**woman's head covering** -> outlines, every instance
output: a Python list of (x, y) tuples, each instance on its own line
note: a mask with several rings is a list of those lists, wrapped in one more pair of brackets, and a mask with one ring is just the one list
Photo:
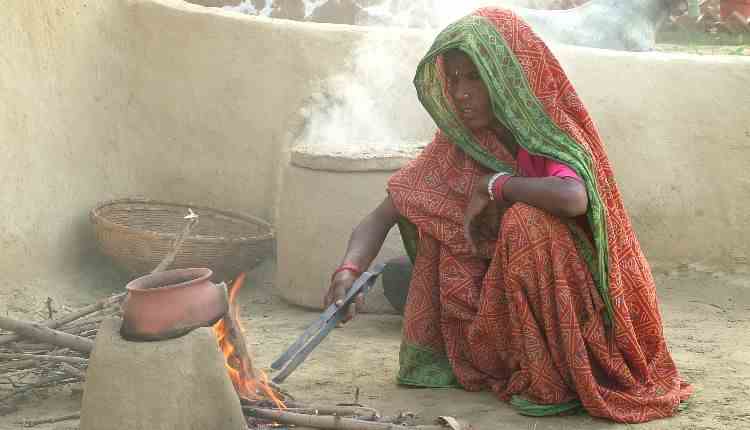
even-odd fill
[(476, 135), (466, 128), (456, 114), (446, 88), (441, 56), (451, 50), (457, 49), (465, 53), (474, 63), (489, 92), (495, 118), (511, 131), (518, 144), (532, 154), (547, 157), (568, 165), (583, 179), (589, 198), (587, 217), (595, 248), (588, 261), (610, 318), (617, 312), (613, 305), (624, 293), (622, 286), (623, 270), (633, 270), (626, 276), (649, 277), (643, 280), (652, 285), (650, 270), (643, 256), (625, 209), (599, 135), (587, 111), (559, 63), (547, 46), (524, 21), (509, 10), (497, 8), (483, 8), (453, 23), (440, 33), (418, 67), (414, 81), (419, 99), (444, 135), (474, 160), (490, 170), (499, 171), (512, 170), (512, 166), (498, 158), (495, 151), (486, 147)]

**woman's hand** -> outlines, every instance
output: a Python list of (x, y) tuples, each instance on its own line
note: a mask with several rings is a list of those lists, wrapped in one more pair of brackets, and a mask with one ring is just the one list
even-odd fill
[(492, 175), (485, 175), (480, 179), (478, 184), (474, 188), (464, 215), (464, 235), (471, 248), (472, 253), (476, 255), (479, 253), (478, 245), (482, 230), (480, 224), (481, 218), (480, 216), (490, 203), (490, 198), (487, 187)]
[[(353, 272), (348, 270), (342, 270), (333, 277), (328, 291), (324, 299), (324, 303), (326, 308), (333, 303), (340, 307), (348, 291), (353, 285), (358, 276)], [(361, 310), (364, 305), (364, 295), (358, 294), (355, 298), (355, 305), (349, 307), (346, 315), (342, 321), (343, 324), (353, 319), (357, 312)]]
[[(377, 255), (389, 231), (397, 222), (399, 214), (390, 198), (386, 197), (377, 208), (362, 220), (352, 233), (343, 261), (361, 269), (365, 270)], [(334, 303), (341, 306), (348, 290), (352, 287), (359, 274), (349, 270), (340, 270), (332, 277), (330, 286), (324, 298), (326, 308)], [(341, 322), (346, 322), (352, 319), (357, 311), (361, 310), (364, 304), (364, 298), (361, 294), (355, 297), (355, 306), (349, 306), (346, 317)]]

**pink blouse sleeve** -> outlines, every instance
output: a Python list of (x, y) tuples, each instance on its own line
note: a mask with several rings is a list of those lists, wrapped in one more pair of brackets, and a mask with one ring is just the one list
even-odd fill
[(532, 155), (522, 148), (518, 149), (517, 160), (519, 172), (524, 176), (531, 177), (545, 177), (554, 176), (562, 178), (572, 178), (577, 180), (583, 182), (579, 175), (571, 168), (564, 164), (545, 157)]
[(545, 176), (554, 176), (564, 178), (572, 178), (582, 182), (582, 180), (576, 172), (566, 165), (556, 161), (549, 159), (545, 159)]

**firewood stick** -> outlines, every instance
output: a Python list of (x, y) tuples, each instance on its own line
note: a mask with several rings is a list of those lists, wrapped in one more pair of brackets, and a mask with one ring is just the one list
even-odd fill
[(53, 309), (52, 305), (53, 301), (51, 297), (47, 297), (46, 301), (46, 305), (48, 312), (48, 319), (51, 320), (53, 319), (53, 316), (55, 312)]
[(289, 392), (276, 383), (269, 379), (269, 380), (265, 381), (266, 385), (267, 385), (276, 393), (281, 395), (279, 397), (283, 398), (284, 402), (288, 405), (288, 402), (294, 400), (294, 396)]
[(27, 369), (35, 365), (39, 360), (22, 360), (20, 361), (16, 361), (5, 363), (0, 366), (0, 374), (9, 371), (13, 371)]
[(49, 355), (27, 354), (12, 354), (0, 353), (0, 359), (20, 359), (24, 358), (29, 359), (43, 360), (76, 364), (88, 364), (88, 359), (79, 357), (74, 357), (55, 355)]
[[(250, 359), (250, 355), (240, 323), (238, 309), (236, 306), (228, 310), (221, 321), (220, 326), (225, 331), (226, 341), (234, 347), (233, 357), (242, 368), (236, 369), (240, 373), (242, 377), (247, 377), (251, 379), (257, 379), (255, 370)], [(229, 296), (232, 297), (237, 293), (237, 289), (241, 288), (244, 281), (244, 273), (234, 281), (229, 291)]]
[[(119, 302), (125, 295), (125, 293), (120, 293), (113, 296), (103, 299), (98, 300), (96, 303), (89, 305), (79, 310), (54, 320), (49, 320), (39, 323), (45, 327), (53, 329), (76, 320), (80, 318), (100, 310), (109, 305)], [(16, 341), (23, 337), (18, 334), (0, 336), (0, 345), (1, 345)]]
[(60, 327), (59, 331), (80, 336), (82, 333), (91, 331), (92, 330), (97, 330), (100, 323), (100, 321), (92, 322), (71, 327), (63, 329)]
[(42, 419), (32, 420), (26, 420), (16, 423), (26, 427), (32, 427), (43, 424), (50, 424), (65, 421), (71, 420), (80, 419), (80, 412), (75, 413), (62, 416)]
[(197, 224), (199, 217), (191, 212), (191, 217), (184, 227), (182, 231), (173, 244), (171, 250), (151, 272), (153, 274), (167, 269), (174, 261), (179, 250), (193, 227)]
[(406, 430), (410, 429), (417, 430), (445, 430), (444, 426), (428, 425), (413, 426), (409, 427), (395, 424), (373, 422), (335, 416), (310, 415), (287, 412), (279, 410), (263, 409), (247, 407), (243, 407), (243, 412), (246, 412), (253, 417), (276, 422), (288, 425), (303, 426), (321, 429), (350, 430)]
[(15, 332), (24, 337), (58, 346), (68, 348), (89, 354), (93, 348), (93, 341), (88, 339), (63, 332), (46, 327), (38, 323), (16, 320), (5, 317), (0, 317), (0, 328)]
[(0, 398), (0, 402), (1, 402), (17, 395), (31, 390), (37, 388), (58, 384), (65, 381), (70, 382), (75, 382), (80, 379), (73, 377), (67, 374), (64, 375), (55, 375), (35, 383), (26, 385), (15, 390), (11, 393), (7, 395)]
[(239, 322), (233, 312), (231, 310), (226, 313), (222, 320), (223, 325), (226, 331), (226, 336), (230, 344), (234, 346), (235, 349), (233, 354), (242, 368), (237, 370), (251, 379), (256, 379), (255, 371), (249, 358), (250, 357), (243, 333), (239, 324)]
[(41, 343), (31, 343), (27, 341), (25, 342), (19, 342), (15, 344), (13, 348), (3, 348), (0, 352), (19, 353), (42, 353), (48, 351), (53, 348), (49, 345)]
[(57, 328), (57, 330), (67, 333), (76, 335), (83, 336), (83, 333), (93, 331), (98, 331), (99, 326), (102, 321), (92, 321), (76, 325)]
[(67, 373), (71, 375), (81, 379), (85, 379), (85, 373), (82, 371), (65, 362), (61, 362), (60, 365), (61, 369), (62, 369)]
[(57, 328), (62, 331), (68, 331), (82, 326), (97, 325), (105, 319), (109, 318), (117, 312), (112, 312), (110, 313), (96, 313), (89, 317), (82, 318), (77, 320), (63, 325)]
[(33, 372), (33, 369), (22, 369), (20, 370), (13, 370), (6, 373), (2, 373), (1, 372), (0, 377), (10, 380), (12, 377), (16, 377), (20, 375), (22, 377), (26, 377), (29, 373)]
[(366, 407), (348, 406), (319, 406), (308, 405), (298, 408), (286, 408), (285, 411), (289, 412), (305, 414), (320, 415), (354, 416), (365, 417), (377, 417), (381, 414), (375, 409)]

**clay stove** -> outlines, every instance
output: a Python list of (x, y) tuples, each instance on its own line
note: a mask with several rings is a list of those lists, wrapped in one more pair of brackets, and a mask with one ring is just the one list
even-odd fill
[(217, 340), (211, 328), (199, 328), (181, 337), (155, 342), (134, 342), (123, 339), (120, 334), (121, 320), (112, 318), (104, 321), (100, 327), (89, 365), (82, 406), (80, 430), (170, 430), (185, 429), (198, 430), (211, 429), (244, 430), (246, 426), (237, 394), (226, 370), (224, 357), (217, 346)]
[[(256, 395), (261, 387), (253, 385), (255, 375), (248, 353), (230, 341), (234, 337), (241, 336), (241, 329), (238, 325), (237, 306), (230, 306), (227, 315), (211, 327), (199, 327), (177, 336), (171, 330), (163, 340), (137, 341), (126, 340), (121, 333), (124, 326), (137, 326), (135, 321), (123, 321), (117, 318), (105, 320), (99, 330), (89, 364), (81, 414), (81, 430), (161, 429), (166, 430), (206, 429), (243, 430), (247, 427), (238, 398)], [(179, 279), (182, 291), (172, 290), (176, 297), (186, 297), (185, 272), (171, 276), (167, 271), (133, 281), (139, 286), (148, 285), (162, 306), (172, 306), (171, 311), (163, 313), (176, 322), (174, 307), (184, 306), (186, 314), (196, 304), (177, 303), (164, 298), (165, 291), (178, 284), (152, 282), (152, 278), (160, 280)], [(151, 323), (158, 317), (153, 314), (154, 310), (139, 300), (125, 303), (124, 319), (140, 314)], [(240, 277), (234, 284), (230, 294), (232, 303), (244, 279)], [(138, 303), (138, 309), (149, 309), (145, 316), (140, 312), (128, 312), (128, 303)]]

